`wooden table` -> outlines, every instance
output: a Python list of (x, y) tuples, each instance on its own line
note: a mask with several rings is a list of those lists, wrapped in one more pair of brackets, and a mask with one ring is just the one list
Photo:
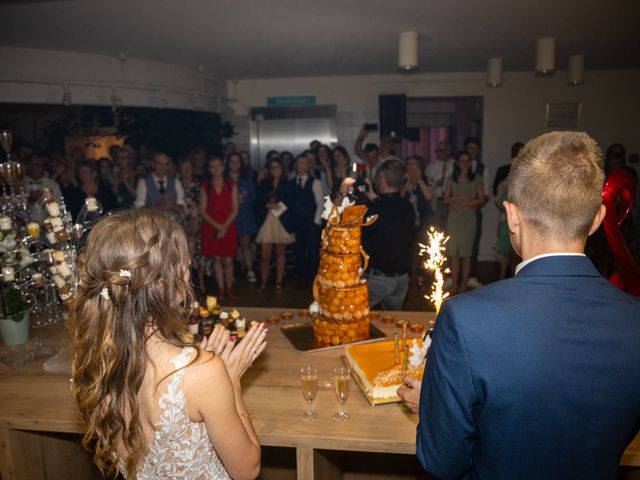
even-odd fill
[[(294, 448), (296, 452), (297, 476), (298, 480), (341, 478), (341, 451), (390, 453), (414, 455), (417, 416), (410, 413), (400, 404), (370, 406), (354, 382), (346, 407), (351, 417), (345, 424), (332, 420), (338, 404), (331, 385), (332, 369), (339, 365), (343, 348), (310, 353), (297, 352), (282, 333), (277, 324), (269, 329), (267, 350), (243, 379), (244, 396), (262, 445)], [(19, 369), (11, 369), (0, 365), (0, 475), (3, 480), (30, 478), (52, 478), (41, 473), (65, 464), (80, 473), (74, 478), (95, 478), (95, 472), (85, 456), (78, 458), (77, 440), (73, 441), (65, 435), (82, 433), (83, 425), (69, 397), (68, 375), (47, 374), (38, 364)], [(300, 388), (299, 369), (306, 364), (318, 368), (319, 390), (312, 407), (318, 415), (316, 420), (309, 421), (302, 418), (306, 406)], [(640, 435), (632, 442), (621, 459), (621, 465), (640, 466)], [(241, 312), (250, 320), (263, 320), (267, 315), (281, 312), (273, 309), (242, 308)], [(396, 317), (423, 323), (433, 321), (433, 313), (395, 312)], [(401, 331), (376, 319), (373, 323), (389, 334)]]

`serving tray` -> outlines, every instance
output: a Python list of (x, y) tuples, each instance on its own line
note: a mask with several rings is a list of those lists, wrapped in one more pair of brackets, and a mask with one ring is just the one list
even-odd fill
[[(343, 348), (346, 344), (324, 347), (314, 347), (313, 342), (313, 332), (311, 323), (307, 322), (298, 323), (285, 325), (281, 327), (281, 331), (296, 349), (304, 353), (308, 353)], [(355, 345), (374, 342), (386, 338), (385, 333), (375, 326), (370, 324), (370, 334), (369, 339), (348, 344), (346, 345)]]

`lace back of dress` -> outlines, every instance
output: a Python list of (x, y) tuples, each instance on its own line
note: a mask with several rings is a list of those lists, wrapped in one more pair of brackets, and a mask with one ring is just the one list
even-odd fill
[(184, 367), (188, 365), (195, 352), (193, 348), (185, 347), (181, 353), (171, 360), (177, 371), (170, 376), (166, 392), (159, 399), (160, 417), (155, 426), (154, 439), (136, 476), (137, 480), (165, 479), (190, 480), (226, 480), (230, 478), (223, 465), (214, 450), (208, 436), (204, 422), (192, 422), (185, 412), (185, 395), (181, 385), (186, 371)]

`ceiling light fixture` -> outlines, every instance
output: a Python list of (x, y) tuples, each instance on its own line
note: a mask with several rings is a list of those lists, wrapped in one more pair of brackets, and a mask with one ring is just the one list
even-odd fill
[(536, 57), (535, 71), (537, 76), (548, 76), (553, 75), (555, 64), (555, 47), (556, 45), (555, 38), (543, 38), (537, 40)]
[(399, 68), (408, 72), (416, 70), (418, 66), (418, 32), (403, 32), (399, 34), (398, 63)]
[(575, 86), (582, 85), (584, 81), (584, 55), (577, 54), (569, 56), (568, 77), (568, 85)]
[(502, 85), (503, 77), (503, 62), (502, 58), (498, 57), (493, 57), (488, 60), (487, 71), (487, 85), (490, 87), (498, 87)]

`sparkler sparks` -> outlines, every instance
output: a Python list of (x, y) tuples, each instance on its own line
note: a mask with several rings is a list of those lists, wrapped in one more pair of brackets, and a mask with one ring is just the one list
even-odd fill
[(444, 274), (449, 273), (449, 268), (442, 268), (446, 260), (445, 251), (445, 245), (449, 238), (442, 232), (438, 231), (431, 227), (427, 235), (428, 241), (427, 245), (420, 243), (420, 255), (426, 257), (423, 265), (428, 270), (434, 272), (434, 281), (432, 285), (431, 293), (425, 294), (425, 298), (431, 301), (435, 308), (437, 315), (444, 300), (449, 296), (449, 292), (444, 292)]

